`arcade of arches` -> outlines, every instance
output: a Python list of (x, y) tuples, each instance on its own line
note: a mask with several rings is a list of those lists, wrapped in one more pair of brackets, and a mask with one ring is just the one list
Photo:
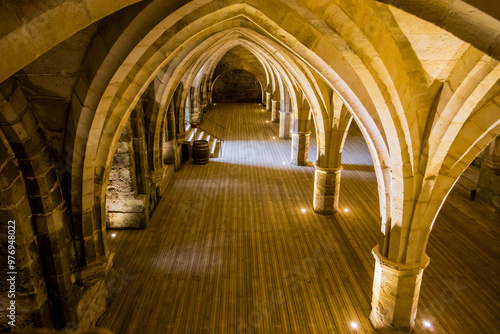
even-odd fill
[[(117, 289), (115, 283), (121, 274), (113, 267), (114, 252), (108, 241), (114, 229), (147, 230), (160, 200), (170, 193), (172, 181), (188, 162), (190, 123), (197, 123), (216, 139), (214, 157), (223, 150), (219, 126), (205, 118), (221, 102), (261, 103), (269, 123), (279, 129), (276, 139), (290, 142), (290, 165), (315, 171), (309, 202), (318, 216), (335, 217), (338, 213), (344, 143), (351, 127), (362, 135), (370, 153), (378, 187), (378, 244), (373, 243), (374, 268), (371, 290), (371, 309), (359, 311), (376, 331), (409, 332), (414, 329), (422, 281), (425, 287), (425, 268), (430, 264), (426, 251), (435, 220), (457, 180), (472, 163), (480, 166), (476, 200), (494, 212), (493, 231), (498, 231), (500, 200), (500, 4), (486, 0), (357, 0), (353, 1), (331, 0), (204, 0), (28, 1), (7, 0), (0, 3), (0, 190), (0, 212), (2, 231), (2, 272), (6, 272), (8, 250), (7, 223), (16, 221), (16, 328), (42, 327), (62, 329), (71, 325), (85, 330), (93, 328)], [(0, 329), (15, 329), (7, 316), (9, 282), (2, 278)], [(318, 150), (311, 162), (309, 149)]]

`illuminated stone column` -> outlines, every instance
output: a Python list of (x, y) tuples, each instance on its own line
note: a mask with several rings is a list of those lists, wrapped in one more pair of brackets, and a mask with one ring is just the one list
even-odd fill
[(266, 91), (266, 111), (270, 111), (271, 109), (271, 93), (267, 93)]
[(340, 179), (342, 167), (336, 168), (323, 168), (316, 165), (315, 176), (313, 206), (315, 212), (320, 214), (327, 215), (334, 214), (338, 207), (340, 187)]
[(305, 132), (298, 132), (292, 131), (292, 141), (291, 164), (294, 165), (303, 166), (307, 165), (308, 158), (309, 144), (311, 131)]
[(272, 100), (271, 103), (272, 104), (271, 111), (272, 111), (271, 116), (271, 121), (275, 123), (278, 123), (280, 119), (279, 114), (279, 110), (277, 107), (277, 105), (278, 101)]
[(282, 139), (288, 139), (290, 138), (291, 124), (291, 113), (289, 112), (280, 111), (280, 117), (279, 138)]
[(372, 251), (376, 261), (373, 287), (372, 308), (370, 319), (375, 329), (384, 332), (410, 333), (414, 326), (423, 272), (429, 263), (429, 258), (425, 256), (421, 263), (408, 265), (393, 263), (379, 253), (379, 246), (377, 245)]

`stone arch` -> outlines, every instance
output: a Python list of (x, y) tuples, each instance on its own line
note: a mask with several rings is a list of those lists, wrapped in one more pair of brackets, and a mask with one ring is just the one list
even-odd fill
[[(117, 11), (140, 1), (141, 0), (119, 0), (109, 4), (99, 3), (96, 7), (96, 2), (91, 0), (85, 0), (76, 5), (71, 1), (41, 1), (34, 3), (17, 3), (9, 8), (20, 14), (10, 16), (8, 26), (11, 30), (2, 34), (0, 45), (4, 61), (0, 64), (0, 83), (31, 62), (39, 56), (66, 39), (95, 22)], [(33, 38), (36, 37), (47, 36), (47, 38)], [(20, 54), (19, 50), (25, 51)], [(10, 5), (1, 5), (8, 7)]]
[[(377, 1), (394, 6), (433, 24), (457, 36), (461, 39), (473, 45), (485, 53), (490, 55), (496, 59), (500, 59), (500, 47), (497, 42), (498, 31), (500, 31), (500, 15), (497, 6), (490, 2), (482, 0), (473, 2), (467, 1), (449, 2), (443, 1), (436, 5), (435, 1), (423, 0), (402, 1), (384, 0), (378, 0)], [(467, 29), (462, 28), (466, 25)], [(479, 22), (483, 24), (476, 24)]]
[[(258, 25), (278, 36), (285, 36), (275, 44), (262, 37), (257, 38), (268, 49), (285, 51), (275, 57), (281, 61), (294, 63), (286, 68), (295, 75), (305, 75), (309, 85), (321, 76), (326, 86), (336, 91), (351, 109), (369, 144), (376, 167), (381, 199), (382, 232), (381, 251), (382, 257), (392, 253), (391, 260), (404, 263), (415, 261), (414, 257), (407, 257), (405, 245), (393, 243), (394, 252), (389, 252), (390, 242), (398, 239), (398, 233), (404, 240), (411, 225), (411, 216), (415, 214), (414, 202), (422, 187), (414, 177), (420, 173), (420, 153), (423, 147), (423, 134), (427, 129), (427, 108), (437, 89), (429, 86), (428, 80), (408, 42), (402, 39), (393, 21), (389, 28), (383, 25), (382, 19), (373, 21), (371, 27), (359, 17), (376, 16), (379, 7), (367, 5), (357, 14), (343, 4), (329, 4), (324, 12), (341, 11), (338, 22), (330, 22), (327, 16), (321, 17), (340, 33), (330, 31), (332, 36), (344, 38), (347, 42), (326, 40), (319, 34), (310, 40), (301, 39), (297, 27), (289, 27), (286, 22), (274, 22), (265, 13), (286, 7), (281, 3), (266, 4), (256, 16), (254, 8), (245, 4), (232, 5), (207, 15), (199, 15), (196, 8), (186, 19), (193, 31), (203, 30), (204, 34), (190, 35), (179, 26), (178, 38), (184, 41), (193, 36), (190, 47), (209, 39), (209, 34), (222, 30), (220, 26), (206, 22), (216, 14), (229, 21), (239, 15), (249, 17)], [(108, 147), (116, 143), (116, 131), (122, 125), (118, 120), (120, 116), (128, 117), (129, 110), (123, 106), (122, 100), (134, 103), (144, 84), (153, 77), (160, 67), (182, 53), (160, 37), (150, 52), (139, 52), (129, 57), (140, 60), (133, 66), (128, 64), (123, 66), (104, 94), (93, 121), (92, 128), (99, 139), (99, 145), (90, 141), (86, 148), (89, 154), (83, 169), (84, 197), (86, 208), (94, 207), (94, 192), (95, 180), (99, 179), (109, 156)], [(309, 93), (319, 102), (309, 101), (317, 115), (328, 116), (327, 94), (324, 87), (309, 88)], [(381, 51), (376, 42), (380, 36), (386, 37), (398, 52), (389, 54)], [(314, 37), (320, 29), (304, 18), (299, 17)], [(382, 9), (382, 17), (392, 19), (387, 9)], [(404, 54), (409, 60), (400, 66)], [(153, 39), (149, 36), (140, 43), (147, 43)], [(293, 57), (301, 58), (301, 62), (294, 61)], [(374, 30), (380, 31), (375, 37)], [(166, 53), (170, 58), (164, 60)], [(199, 20), (200, 16), (208, 20)], [(316, 13), (323, 12), (316, 8)], [(287, 30), (279, 28), (280, 24)], [(397, 78), (402, 80), (395, 84)]]

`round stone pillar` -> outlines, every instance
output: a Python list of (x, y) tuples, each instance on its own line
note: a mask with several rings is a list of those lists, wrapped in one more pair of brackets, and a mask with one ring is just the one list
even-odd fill
[(277, 107), (277, 105), (278, 101), (272, 100), (271, 103), (272, 107), (271, 108), (272, 113), (271, 114), (271, 121), (275, 123), (278, 123), (280, 119), (279, 115), (279, 111)]
[(291, 164), (294, 165), (303, 166), (307, 165), (310, 137), (311, 131), (305, 132), (298, 132), (292, 131), (292, 143), (291, 160)]
[(393, 263), (379, 253), (379, 246), (377, 245), (372, 251), (376, 260), (373, 286), (372, 309), (370, 316), (370, 320), (375, 328), (384, 332), (400, 332), (409, 333), (413, 330), (418, 304), (419, 294), (423, 272), (429, 263), (429, 258), (425, 256), (421, 263), (408, 265)]
[(335, 213), (338, 207), (340, 184), (340, 179), (342, 167), (336, 168), (323, 168), (316, 165), (315, 176), (313, 206), (315, 212), (324, 215), (330, 215)]
[(269, 111), (271, 110), (271, 93), (267, 93), (266, 91), (266, 110)]
[(280, 125), (279, 130), (279, 138), (282, 139), (288, 139), (290, 138), (291, 124), (291, 112), (288, 112), (280, 111), (280, 115), (279, 122)]

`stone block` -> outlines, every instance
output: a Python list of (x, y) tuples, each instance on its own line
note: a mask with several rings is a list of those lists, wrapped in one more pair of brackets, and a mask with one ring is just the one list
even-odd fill
[[(15, 179), (21, 176), (21, 172), (17, 166), (14, 163), (12, 159), (8, 159), (1, 170), (0, 171), (0, 189), (5, 189), (10, 186)], [(1, 203), (5, 205), (6, 202)]]
[(314, 189), (313, 206), (316, 213), (327, 215), (334, 214), (338, 208), (338, 204), (340, 191), (340, 178), (342, 167), (338, 168), (322, 168), (316, 165)]
[(292, 132), (292, 142), (291, 161), (291, 165), (306, 166), (308, 161), (309, 150), (310, 132)]
[(419, 296), (421, 280), (424, 270), (429, 263), (429, 259), (426, 255), (422, 262), (409, 265), (394, 263), (390, 261), (381, 255), (378, 250), (378, 244), (372, 251), (376, 259), (375, 273), (374, 276), (372, 302), (372, 310), (370, 315), (370, 319), (376, 330), (384, 332), (410, 332), (413, 330)]
[(57, 181), (57, 177), (54, 170), (50, 169), (45, 175), (34, 178), (25, 178), (26, 187), (35, 191), (36, 188), (36, 193), (43, 194), (47, 194), (54, 189)]
[(140, 213), (130, 212), (108, 212), (108, 218), (110, 222), (109, 224), (109, 228), (118, 229), (141, 229), (146, 227), (147, 220), (147, 216), (145, 212)]
[(84, 242), (85, 246), (85, 254), (87, 263), (91, 263), (97, 260), (97, 255), (95, 242), (93, 236), (90, 238), (85, 238)]
[[(34, 195), (29, 195), (32, 202), (32, 207), (35, 213), (50, 213), (60, 207), (63, 201), (61, 189), (57, 183), (47, 195), (47, 193)], [(33, 189), (33, 193), (35, 191), (39, 192), (39, 189)]]
[(17, 177), (8, 187), (3, 189), (0, 193), (0, 203), (3, 203), (0, 207), (6, 204), (12, 203), (18, 203), (22, 198), (26, 196), (26, 190), (25, 185), (21, 177)]
[(22, 159), (29, 159), (34, 157), (38, 155), (44, 149), (47, 144), (47, 141), (42, 129), (38, 127), (38, 128), (32, 131), (30, 136), (27, 140), (23, 142), (11, 141), (11, 146), (17, 158)]
[[(35, 232), (33, 226), (31, 211), (28, 206), (26, 212), (20, 211), (16, 207), (16, 211), (19, 213), (15, 219), (12, 215), (10, 219), (14, 219), (16, 222), (16, 243), (18, 247), (30, 244), (36, 241)], [(28, 200), (23, 200), (18, 204), (24, 203), (28, 203)]]

